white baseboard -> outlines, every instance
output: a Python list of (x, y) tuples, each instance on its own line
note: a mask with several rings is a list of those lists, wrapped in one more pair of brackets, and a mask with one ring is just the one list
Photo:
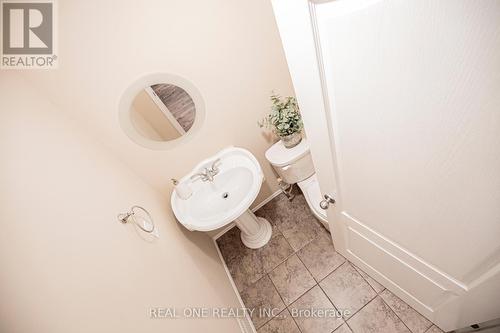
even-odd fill
[(273, 193), (268, 197), (265, 199), (260, 203), (253, 208), (252, 207), (252, 212), (255, 212), (276, 197), (282, 193), (283, 193), (282, 190), (277, 190), (277, 191)]
[(219, 238), (224, 234), (235, 226), (235, 222), (232, 222), (230, 223), (221, 229), (221, 231), (211, 237), (215, 241)]
[[(240, 308), (246, 308), (242, 300), (238, 290), (231, 275), (217, 244), (217, 238), (214, 237), (213, 240), (215, 246), (218, 254), (223, 266), (227, 276), (235, 293), (240, 304)], [(238, 323), (242, 332), (243, 333), (256, 333), (256, 330), (250, 317), (251, 316), (246, 316), (242, 318), (237, 318)], [(224, 233), (222, 231), (221, 235)]]

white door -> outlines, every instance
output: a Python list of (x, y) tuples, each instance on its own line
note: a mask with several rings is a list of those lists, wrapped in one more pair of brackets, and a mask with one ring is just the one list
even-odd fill
[(305, 126), (322, 192), (335, 195), (337, 202), (327, 210), (335, 248), (443, 329), (450, 330), (500, 317), (500, 0), (339, 0), (333, 1), (273, 0), (273, 6), (298, 100), (303, 114)]

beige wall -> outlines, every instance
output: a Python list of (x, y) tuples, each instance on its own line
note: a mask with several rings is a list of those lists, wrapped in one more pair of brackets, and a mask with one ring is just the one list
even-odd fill
[[(17, 333), (81, 333), (194, 332), (239, 332), (236, 320), (153, 320), (148, 318), (149, 306), (181, 307), (192, 306), (238, 306), (236, 298), (210, 240), (204, 234), (187, 232), (175, 222), (164, 196), (144, 182), (126, 166), (81, 130), (81, 126), (70, 119), (20, 79), (19, 74), (2, 72), (0, 76), (0, 152), (2, 157), (0, 167), (0, 332)], [(160, 231), (160, 238), (150, 243), (141, 239), (131, 225), (121, 225), (115, 216), (135, 204), (143, 205), (151, 212)]]
[[(254, 153), (262, 165), (267, 180), (256, 202), (260, 201), (276, 190), (275, 177), (263, 154), (272, 140), (256, 124), (269, 109), (269, 96), (272, 90), (287, 95), (293, 94), (291, 83), (278, 32), (269, 0), (235, 1), (205, 0), (147, 0), (143, 1), (125, 0), (118, 2), (111, 0), (90, 1), (66, 0), (59, 2), (59, 69), (51, 71), (25, 71), (24, 75), (56, 103), (79, 119), (106, 145), (147, 182), (169, 196), (171, 192), (171, 178), (180, 178), (201, 160), (230, 145), (247, 148)], [(199, 89), (206, 106), (206, 121), (199, 132), (187, 142), (169, 151), (153, 151), (136, 145), (121, 130), (118, 120), (118, 102), (124, 90), (136, 79), (150, 72), (166, 72), (185, 77)]]
[[(65, 332), (238, 332), (235, 321), (185, 321), (149, 320), (146, 313), (149, 306), (199, 306), (236, 305), (236, 300), (209, 239), (205, 234), (188, 232), (175, 221), (169, 206), (170, 178), (180, 178), (201, 160), (230, 145), (247, 148), (257, 156), (267, 178), (257, 202), (277, 189), (271, 169), (263, 155), (272, 139), (255, 125), (269, 109), (269, 94), (273, 89), (285, 95), (294, 94), (269, 0), (239, 1), (198, 0), (92, 1), (67, 0), (58, 2), (59, 69), (46, 71), (0, 72), (1, 199), (0, 265), (0, 332)], [(192, 82), (203, 96), (206, 107), (206, 121), (199, 132), (187, 142), (169, 151), (152, 151), (136, 145), (121, 130), (118, 119), (118, 103), (123, 92), (137, 78), (152, 72), (165, 72), (181, 76)], [(161, 238), (152, 244), (140, 240), (130, 227), (119, 224), (115, 215), (135, 204), (141, 204), (149, 208), (160, 228)], [(41, 93), (43, 98), (31, 96), (31, 91), (16, 80), (21, 75)], [(50, 100), (60, 112), (74, 119), (75, 124), (63, 119), (45, 99)], [(80, 133), (88, 132), (101, 146)]]

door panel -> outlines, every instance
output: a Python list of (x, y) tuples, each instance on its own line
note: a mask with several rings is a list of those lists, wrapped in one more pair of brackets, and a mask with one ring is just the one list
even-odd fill
[[(385, 280), (400, 292), (413, 298), (418, 304), (415, 308), (424, 314), (432, 315), (434, 309), (448, 300), (453, 296), (458, 296), (467, 290), (464, 285), (417, 257), (406, 249), (401, 247), (377, 232), (373, 231), (346, 214), (344, 214), (347, 231), (347, 252), (361, 262), (361, 266), (367, 266), (376, 272)], [(418, 299), (412, 296), (418, 294)]]
[(328, 212), (330, 228), (337, 249), (416, 309), (447, 331), (500, 316), (500, 301), (493, 296), (500, 292), (500, 133), (500, 0), (339, 0), (333, 1), (273, 0), (277, 21), (297, 96), (302, 112), (321, 189), (325, 193), (335, 193), (337, 202)]
[[(500, 1), (494, 1), (461, 1), (393, 1), (378, 2), (368, 7), (340, 16), (328, 16), (335, 7), (318, 9), (319, 37), (323, 52), (325, 75), (329, 89), (330, 105), (334, 105), (333, 113), (340, 186), (344, 211), (436, 266), (458, 279), (473, 275), (480, 276), (487, 268), (481, 262), (482, 258), (499, 254), (500, 210), (500, 178), (497, 173), (500, 168), (500, 95), (498, 91), (500, 84)], [(479, 238), (482, 242), (470, 242)], [(437, 234), (440, 241), (434, 242)]]

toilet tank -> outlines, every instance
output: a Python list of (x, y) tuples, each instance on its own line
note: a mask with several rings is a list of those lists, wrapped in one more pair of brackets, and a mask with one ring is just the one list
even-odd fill
[(305, 180), (315, 173), (315, 172), (308, 144), (306, 139), (302, 139), (302, 141), (296, 146), (292, 148), (285, 148), (282, 142), (280, 141), (276, 143), (267, 150), (265, 154), (266, 158), (276, 171), (282, 180), (289, 184), (293, 184)]

